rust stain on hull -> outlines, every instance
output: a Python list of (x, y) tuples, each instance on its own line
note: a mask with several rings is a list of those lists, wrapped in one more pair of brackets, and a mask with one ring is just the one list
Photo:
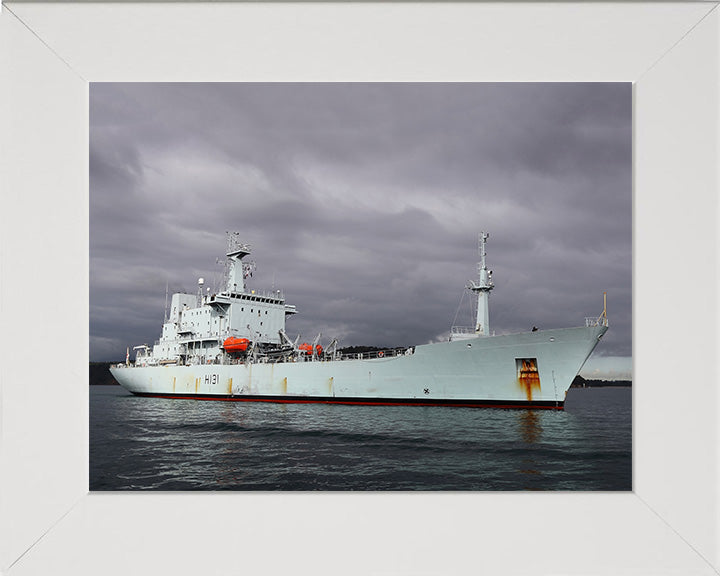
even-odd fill
[(539, 391), (541, 388), (536, 359), (524, 359), (517, 361), (519, 362), (518, 379), (518, 383), (525, 392), (528, 401), (532, 401), (534, 389), (535, 390)]
[(232, 378), (229, 378), (228, 383), (228, 394), (231, 395), (232, 395)]

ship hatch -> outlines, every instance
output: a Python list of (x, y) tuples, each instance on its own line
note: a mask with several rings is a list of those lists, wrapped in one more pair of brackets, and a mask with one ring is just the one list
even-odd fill
[(517, 378), (517, 382), (526, 395), (528, 401), (532, 401), (534, 389), (540, 391), (540, 381), (536, 358), (516, 358)]

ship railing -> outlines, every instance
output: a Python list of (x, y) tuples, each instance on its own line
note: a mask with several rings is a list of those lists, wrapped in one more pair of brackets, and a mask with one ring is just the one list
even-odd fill
[(476, 328), (472, 326), (451, 326), (451, 334), (468, 335), (476, 335)]
[(392, 358), (414, 354), (415, 347), (378, 350), (360, 353), (346, 353), (322, 354), (321, 356), (311, 357), (303, 355), (299, 356), (292, 354), (284, 354), (273, 357), (266, 356), (252, 357), (232, 357), (223, 355), (212, 358), (205, 358), (194, 356), (186, 358), (184, 362), (179, 359), (178, 364), (190, 365), (199, 364), (223, 364), (234, 365), (251, 363), (324, 362)]
[(285, 299), (283, 291), (280, 288), (275, 290), (251, 290), (250, 295), (283, 300)]
[(585, 317), (585, 327), (596, 327), (601, 326), (608, 327), (608, 318), (605, 316), (598, 317)]
[[(219, 342), (223, 339), (223, 335), (219, 335), (206, 332), (200, 333), (196, 333), (194, 332), (188, 336), (179, 336), (176, 341), (183, 344), (194, 342), (209, 341), (215, 341)], [(156, 344), (160, 342), (158, 341)]]
[[(250, 291), (242, 292), (235, 292), (224, 290), (212, 295), (213, 296), (219, 296), (232, 294), (252, 296), (262, 298), (267, 298), (277, 300), (285, 300), (284, 293), (281, 289), (267, 290), (251, 289)], [(209, 301), (210, 296), (205, 296)]]
[(408, 348), (400, 348), (379, 350), (359, 353), (339, 354), (335, 355), (335, 359), (340, 360), (369, 359), (391, 358), (400, 356), (411, 355), (414, 351), (414, 347)]
[(323, 354), (319, 356), (312, 357), (304, 354), (283, 359), (280, 361), (301, 362), (316, 362), (339, 361), (356, 360), (377, 359), (390, 358), (414, 354), (414, 347), (406, 348), (385, 349), (356, 353), (338, 353)]

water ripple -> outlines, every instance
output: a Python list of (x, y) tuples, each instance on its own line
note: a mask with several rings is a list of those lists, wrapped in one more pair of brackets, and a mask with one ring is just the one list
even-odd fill
[(585, 490), (631, 490), (631, 389), (570, 390), (565, 412), (431, 407), (382, 407), (203, 402), (133, 397), (118, 387), (92, 387), (90, 399), (90, 490)]

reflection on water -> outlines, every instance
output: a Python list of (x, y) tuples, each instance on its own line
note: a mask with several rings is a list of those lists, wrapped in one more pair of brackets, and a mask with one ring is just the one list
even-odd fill
[[(517, 412), (519, 428), (519, 437), (527, 444), (534, 444), (538, 443), (541, 437), (542, 431), (541, 419), (537, 411), (531, 410), (523, 410)], [(524, 475), (541, 475), (542, 473), (538, 468), (538, 462), (531, 452), (519, 462), (518, 473)], [(529, 490), (533, 489), (532, 485), (523, 484), (522, 489)]]
[(529, 410), (523, 410), (518, 412), (520, 428), (520, 435), (525, 442), (529, 444), (535, 444), (539, 440), (542, 433), (542, 426), (539, 419), (537, 411)]
[(631, 490), (631, 390), (571, 390), (565, 411), (547, 411), (428, 407), (377, 407), (325, 405), (281, 405), (265, 403), (238, 403), (133, 397), (118, 387), (92, 387), (90, 398), (90, 490), (148, 489), (153, 490)]

